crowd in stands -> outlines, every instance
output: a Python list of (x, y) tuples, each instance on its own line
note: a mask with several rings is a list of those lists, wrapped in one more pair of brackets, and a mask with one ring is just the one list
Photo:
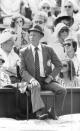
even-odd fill
[[(40, 26), (44, 34), (44, 35), (40, 40), (40, 41), (43, 45), (50, 46), (54, 51), (62, 64), (62, 68), (60, 72), (56, 77), (55, 80), (65, 88), (70, 87), (80, 87), (80, 16), (80, 10), (77, 4), (72, 0), (64, 0), (62, 4), (60, 0), (54, 0), (53, 5), (50, 0), (42, 0), (38, 2), (37, 9), (32, 9), (29, 3), (26, 4), (25, 0), (21, 1), (22, 0), (19, 0), (16, 6), (14, 2), (14, 4), (16, 7), (15, 11), (13, 6), (10, 7), (11, 10), (9, 10), (9, 6), (4, 9), (3, 7), (4, 3), (3, 1), (2, 3), (0, 17), (0, 88), (1, 88), (8, 85), (18, 83), (22, 83), (25, 88), (26, 86), (27, 86), (25, 82), (23, 84), (23, 80), (21, 76), (21, 72), (20, 67), (21, 62), (20, 51), (25, 48), (31, 43), (30, 39), (31, 41), (30, 29), (34, 28), (36, 25)], [(50, 60), (48, 64), (50, 66), (51, 66), (52, 71), (54, 69), (54, 65)], [(21, 90), (21, 92), (25, 92), (26, 88), (24, 90), (24, 88), (19, 90)], [(37, 10), (36, 12), (33, 10)]]
[[(20, 62), (20, 58), (19, 54), (20, 50), (26, 46), (30, 43), (29, 34), (29, 29), (34, 26), (37, 25), (41, 26), (42, 29), (44, 33), (44, 36), (40, 41), (44, 44), (48, 45), (52, 47), (59, 58), (63, 65), (63, 67), (60, 74), (57, 76), (56, 80), (58, 80), (58, 82), (64, 83), (65, 87), (70, 86), (71, 86), (71, 83), (69, 86), (69, 81), (72, 82), (72, 86), (80, 86), (79, 80), (80, 76), (80, 62), (79, 58), (80, 52), (80, 19), (79, 17), (80, 13), (78, 5), (71, 0), (64, 0), (63, 4), (61, 4), (60, 1), (58, 5), (57, 1), (52, 2), (55, 3), (52, 5), (49, 0), (42, 0), (41, 2), (40, 0), (37, 8), (38, 8), (37, 12), (34, 13), (31, 9), (30, 6), (23, 1), (20, 1), (20, 2), (18, 6), (20, 7), (19, 11), (13, 14), (11, 14), (10, 19), (10, 21), (6, 20), (5, 20), (8, 15), (7, 13), (5, 17), (3, 17), (3, 13), (1, 19), (2, 19), (1, 23), (0, 34), (0, 65), (1, 71), (5, 66), (5, 70), (11, 71), (6, 73), (10, 74), (9, 73), (11, 72), (12, 73), (17, 77), (16, 67), (17, 65), (17, 61), (19, 61), (18, 64)], [(77, 83), (78, 84), (73, 84), (74, 82), (75, 80)], [(65, 61), (66, 63), (67, 64), (63, 64)], [(54, 65), (51, 66), (54, 68)], [(73, 68), (74, 66), (74, 70), (73, 72)]]

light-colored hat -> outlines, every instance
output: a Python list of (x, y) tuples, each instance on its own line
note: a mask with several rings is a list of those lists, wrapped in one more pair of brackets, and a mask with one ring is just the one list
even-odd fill
[(5, 32), (1, 34), (0, 37), (0, 44), (1, 44), (7, 41), (12, 38), (13, 38), (13, 35), (9, 32)]
[(9, 27), (9, 26), (4, 24), (0, 24), (0, 29), (5, 29)]

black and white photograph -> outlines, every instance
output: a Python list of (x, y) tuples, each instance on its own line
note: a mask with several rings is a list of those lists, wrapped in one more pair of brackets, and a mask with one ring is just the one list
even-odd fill
[(80, 0), (0, 0), (0, 131), (80, 131)]

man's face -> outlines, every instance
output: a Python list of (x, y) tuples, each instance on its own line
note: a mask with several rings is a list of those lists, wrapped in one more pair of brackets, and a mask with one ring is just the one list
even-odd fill
[(12, 49), (14, 44), (14, 43), (12, 39), (12, 38), (3, 43), (2, 44), (1, 46), (3, 50), (6, 50), (4, 51), (9, 53)]
[(38, 45), (41, 38), (43, 37), (41, 33), (40, 35), (40, 33), (35, 31), (31, 31), (30, 34), (29, 39), (30, 37), (30, 42), (35, 46), (37, 46)]
[(35, 19), (33, 24), (36, 25), (38, 25), (43, 29), (45, 25), (44, 18), (42, 17), (38, 18)]

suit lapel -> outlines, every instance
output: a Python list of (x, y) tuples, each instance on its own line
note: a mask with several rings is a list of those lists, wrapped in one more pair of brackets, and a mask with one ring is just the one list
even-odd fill
[(42, 46), (42, 50), (43, 60), (44, 72), (46, 68), (47, 55), (47, 53), (44, 45), (40, 45)]
[(29, 63), (30, 61), (30, 65), (35, 72), (35, 66), (34, 59), (31, 47), (30, 47), (28, 51), (28, 58), (27, 59)]

